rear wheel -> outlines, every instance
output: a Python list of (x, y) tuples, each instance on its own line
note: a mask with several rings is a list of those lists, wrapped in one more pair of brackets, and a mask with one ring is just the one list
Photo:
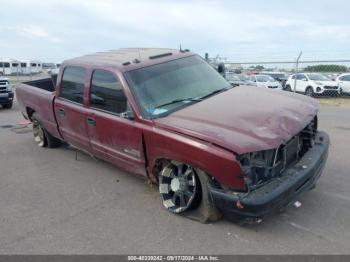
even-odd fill
[(290, 85), (286, 85), (285, 88), (286, 91), (292, 92), (291, 86)]
[(36, 142), (39, 147), (45, 147), (47, 144), (46, 138), (45, 137), (44, 130), (39, 121), (35, 112), (32, 117), (33, 127), (33, 133), (35, 142)]
[(33, 113), (32, 118), (33, 125), (33, 129), (34, 139), (38, 146), (41, 147), (55, 148), (61, 145), (61, 140), (58, 139), (54, 137), (47, 131), (42, 126), (40, 122), (36, 113)]
[(308, 87), (305, 92), (305, 95), (311, 97), (315, 96), (314, 95), (314, 93), (312, 87)]

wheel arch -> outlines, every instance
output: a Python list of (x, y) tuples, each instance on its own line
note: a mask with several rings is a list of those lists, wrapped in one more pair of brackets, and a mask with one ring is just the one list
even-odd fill
[(32, 121), (32, 117), (33, 115), (36, 111), (30, 107), (26, 107), (26, 113), (29, 120)]

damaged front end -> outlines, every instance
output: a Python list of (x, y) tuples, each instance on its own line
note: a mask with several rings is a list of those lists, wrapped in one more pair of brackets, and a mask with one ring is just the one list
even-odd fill
[(274, 210), (281, 209), (291, 204), (303, 193), (314, 187), (323, 170), (328, 155), (329, 139), (328, 135), (324, 132), (317, 130), (317, 117), (315, 117), (304, 129), (285, 143), (274, 149), (244, 154), (237, 157), (241, 164), (241, 169), (246, 185), (246, 192), (235, 192), (231, 190), (212, 186), (210, 188), (216, 207), (227, 217), (237, 221), (237, 218), (252, 220), (257, 220)]
[(298, 162), (304, 155), (315, 143), (317, 128), (317, 115), (299, 134), (294, 136), (288, 141), (275, 149), (249, 153), (238, 156), (237, 159), (241, 163), (241, 167), (248, 191), (253, 190), (263, 185), (270, 180), (279, 176), (283, 173), (284, 170)]

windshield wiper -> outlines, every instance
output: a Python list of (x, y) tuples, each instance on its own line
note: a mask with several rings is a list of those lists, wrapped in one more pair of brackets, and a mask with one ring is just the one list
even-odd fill
[(202, 99), (202, 100), (206, 98), (210, 97), (214, 95), (228, 90), (232, 88), (232, 86), (227, 87), (223, 88), (222, 88), (214, 91), (202, 97), (199, 98)]
[(197, 102), (202, 101), (202, 98), (186, 98), (182, 99), (178, 99), (162, 104), (155, 107), (156, 108), (164, 107), (165, 106), (178, 103), (183, 102)]

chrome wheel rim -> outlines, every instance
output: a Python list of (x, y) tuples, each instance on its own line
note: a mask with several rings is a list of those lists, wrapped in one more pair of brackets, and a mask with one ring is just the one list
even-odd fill
[(44, 133), (43, 129), (40, 124), (37, 120), (34, 120), (33, 123), (33, 129), (34, 139), (37, 144), (39, 147), (43, 147), (45, 143)]
[(196, 176), (194, 171), (192, 167), (188, 165), (174, 161), (163, 168), (160, 174), (159, 181), (159, 190), (162, 200), (162, 202), (165, 208), (174, 213), (179, 213), (183, 212), (189, 208), (193, 202), (195, 198), (197, 189), (197, 185)]

